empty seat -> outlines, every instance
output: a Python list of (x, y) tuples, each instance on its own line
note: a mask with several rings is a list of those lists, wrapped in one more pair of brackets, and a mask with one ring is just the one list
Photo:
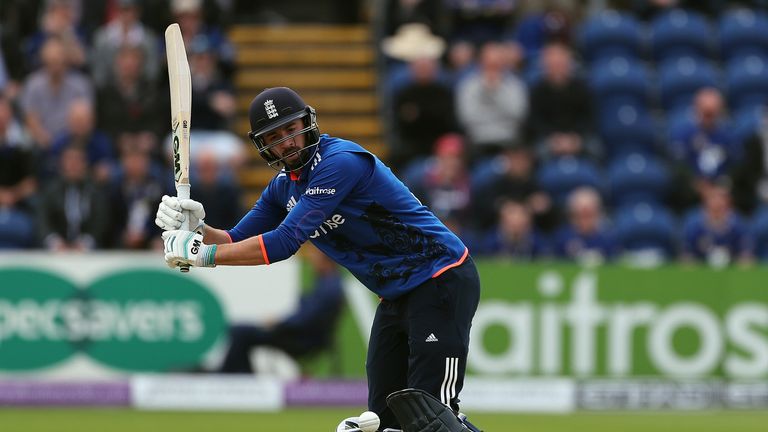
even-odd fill
[(728, 62), (726, 69), (726, 87), (730, 106), (732, 110), (737, 111), (752, 106), (759, 106), (768, 102), (768, 57), (763, 57), (755, 55), (747, 55), (749, 56), (737, 57)]
[(564, 204), (567, 197), (574, 189), (583, 186), (590, 186), (598, 190), (602, 190), (603, 182), (602, 173), (594, 163), (588, 160), (569, 156), (565, 156), (545, 162), (539, 169), (537, 173), (537, 177), (540, 187), (551, 195), (553, 199), (558, 205)]
[(682, 108), (691, 104), (693, 97), (698, 90), (707, 87), (713, 87), (720, 88), (720, 82), (717, 70), (711, 62), (694, 57), (686, 56), (670, 59), (662, 63), (659, 69), (659, 94), (663, 108), (668, 111)]
[(606, 10), (594, 16), (582, 25), (579, 36), (581, 48), (586, 61), (593, 61), (614, 56), (625, 56), (638, 58), (642, 55), (643, 47), (643, 41), (641, 28), (637, 20), (631, 15), (620, 13), (614, 10)]
[(720, 50), (722, 58), (727, 61), (739, 56), (752, 55), (768, 56), (768, 14), (762, 11), (756, 11), (744, 8), (738, 8), (724, 13), (721, 17), (719, 23), (719, 32)]
[(608, 184), (610, 189), (609, 193), (612, 203), (618, 207), (633, 203), (644, 202), (662, 204), (670, 185), (670, 174), (666, 166), (654, 156), (640, 153), (632, 153), (614, 159), (609, 165), (607, 173)]
[(673, 9), (660, 15), (651, 22), (651, 47), (654, 58), (658, 61), (664, 61), (668, 59), (683, 56), (694, 56), (704, 58), (711, 57), (714, 38), (713, 28), (702, 14), (682, 9)]
[(614, 225), (616, 238), (619, 248), (626, 252), (652, 251), (668, 259), (675, 256), (677, 249), (677, 225), (675, 219), (670, 212), (664, 207), (647, 203), (632, 204), (619, 208), (614, 214)]
[(645, 67), (636, 60), (625, 57), (605, 58), (594, 63), (591, 69), (590, 80), (591, 88), (602, 104), (610, 104), (619, 99), (625, 100), (630, 99), (639, 104), (647, 104), (651, 93), (650, 82), (650, 77)]
[(622, 154), (634, 152), (651, 153), (656, 153), (656, 126), (647, 109), (643, 106), (630, 103), (622, 103), (615, 105), (601, 105), (599, 112), (598, 125), (605, 152), (610, 158)]

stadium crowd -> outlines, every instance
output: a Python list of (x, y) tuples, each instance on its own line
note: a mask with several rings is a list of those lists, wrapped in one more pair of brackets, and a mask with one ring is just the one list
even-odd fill
[(498, 0), (484, 2), (392, 0), (385, 16), (382, 50), (386, 59), (385, 89), (387, 118), (395, 132), (392, 162), (418, 197), (460, 233), (475, 255), (500, 256), (515, 260), (560, 259), (596, 262), (621, 259), (636, 265), (653, 265), (669, 261), (706, 262), (717, 267), (735, 262), (744, 265), (768, 259), (768, 151), (768, 117), (763, 114), (768, 95), (768, 19), (765, 2), (676, 1), (672, 0), (577, 2), (552, 0), (534, 3)]
[[(475, 255), (506, 257), (513, 260), (554, 259), (601, 261), (628, 258), (638, 265), (674, 260), (748, 264), (768, 258), (768, 123), (762, 117), (768, 95), (768, 2), (644, 0), (605, 1), (427, 0), (386, 0), (379, 16), (384, 72), (380, 77), (384, 120), (391, 133), (389, 162), (418, 197), (463, 238)], [(169, 105), (162, 33), (167, 22), (179, 21), (188, 50), (193, 82), (193, 198), (203, 203), (213, 226), (233, 226), (242, 214), (240, 193), (235, 174), (249, 151), (232, 131), (237, 109), (232, 80), (235, 67), (233, 46), (228, 41), (221, 17), (233, 15), (232, 2), (193, 0), (45, 0), (1, 2), (0, 8), (0, 249), (86, 250), (95, 248), (142, 249), (161, 247), (153, 211), (163, 193), (174, 194), (167, 147)]]

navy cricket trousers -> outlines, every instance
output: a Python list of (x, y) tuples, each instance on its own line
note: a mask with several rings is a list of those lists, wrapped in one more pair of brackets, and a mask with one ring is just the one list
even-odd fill
[(479, 302), (480, 288), (479, 276), (472, 258), (468, 256), (464, 263), (430, 279), (408, 293), (394, 300), (382, 300), (377, 309), (371, 331), (366, 365), (369, 392), (368, 408), (380, 416), (382, 428), (401, 428), (396, 419), (386, 404), (386, 397), (392, 392), (406, 388), (417, 388), (428, 392), (458, 412), (458, 395), (462, 388), (465, 373), (471, 323)]

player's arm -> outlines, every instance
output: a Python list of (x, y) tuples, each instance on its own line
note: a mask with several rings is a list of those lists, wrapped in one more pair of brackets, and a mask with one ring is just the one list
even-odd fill
[(341, 202), (361, 181), (365, 181), (373, 170), (373, 161), (369, 155), (346, 153), (341, 153), (325, 159), (317, 167), (307, 190), (317, 189), (325, 192), (302, 195), (296, 205), (276, 228), (265, 233), (239, 242), (219, 246), (216, 251), (215, 260), (216, 265), (250, 265), (267, 264), (283, 260), (296, 253), (300, 246), (331, 216)]

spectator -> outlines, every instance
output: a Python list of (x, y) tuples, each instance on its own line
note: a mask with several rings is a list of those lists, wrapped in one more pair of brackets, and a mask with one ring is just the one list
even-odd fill
[(534, 174), (535, 163), (532, 151), (528, 146), (517, 145), (507, 149), (484, 165), (476, 169), (472, 189), (474, 221), (480, 229), (486, 230), (497, 225), (498, 208), (503, 201), (510, 200), (526, 203), (535, 221), (535, 225), (540, 229), (547, 231), (551, 230), (559, 222), (551, 199), (537, 184)]
[(404, 177), (409, 187), (420, 200), (425, 205), (445, 224), (455, 233), (461, 235), (469, 220), (470, 202), (470, 180), (464, 157), (464, 141), (462, 136), (457, 134), (448, 134), (439, 138), (435, 143), (433, 156), (424, 163), (418, 165), (414, 172)]
[(574, 66), (571, 52), (569, 48), (559, 43), (550, 43), (542, 50), (541, 61), (543, 68), (543, 76), (530, 91), (530, 112), (527, 123), (531, 140), (536, 143), (539, 154), (543, 157), (556, 157), (564, 155), (579, 155), (586, 154), (596, 158), (601, 154), (595, 143), (593, 132), (592, 97), (586, 83), (579, 77), (574, 74)]
[(742, 162), (734, 165), (731, 175), (733, 180), (733, 198), (735, 206), (743, 213), (750, 214), (761, 205), (768, 205), (768, 113), (764, 113), (763, 117), (758, 128), (752, 136), (748, 138), (744, 144), (744, 156)]
[(505, 30), (511, 22), (518, 6), (518, 2), (514, 0), (490, 0), (480, 1), (448, 0), (447, 4), (452, 16), (453, 36), (480, 44), (494, 40), (500, 40)]
[(542, 257), (547, 254), (547, 246), (544, 236), (534, 228), (532, 220), (533, 216), (528, 206), (523, 202), (507, 199), (500, 201), (498, 212), (498, 226), (489, 233), (481, 249), (481, 253), (498, 257), (506, 257), (516, 260), (528, 261)]
[(682, 257), (684, 261), (692, 261), (705, 262), (714, 267), (721, 267), (735, 261), (741, 264), (749, 264), (753, 261), (751, 240), (747, 224), (732, 207), (730, 189), (722, 182), (703, 189), (702, 198), (702, 205), (687, 218), (683, 230), (684, 239), (683, 244), (684, 249)]
[(91, 102), (83, 99), (72, 101), (68, 110), (68, 126), (66, 131), (58, 136), (53, 142), (49, 156), (48, 167), (53, 168), (47, 173), (52, 175), (55, 171), (55, 166), (64, 148), (75, 147), (83, 149), (86, 153), (88, 165), (92, 171), (93, 179), (100, 183), (106, 183), (113, 171), (116, 161), (111, 141), (104, 133), (99, 130), (95, 129), (95, 116)]
[(233, 45), (227, 40), (226, 36), (219, 28), (207, 25), (203, 19), (203, 0), (171, 0), (171, 11), (176, 21), (180, 26), (186, 47), (191, 47), (194, 40), (204, 38), (213, 52), (217, 63), (217, 68), (228, 80), (234, 72), (235, 52)]
[(39, 60), (45, 61), (40, 54), (49, 39), (55, 38), (61, 41), (62, 54), (67, 64), (75, 68), (81, 68), (85, 66), (87, 55), (88, 37), (85, 31), (78, 26), (79, 14), (74, 0), (48, 0), (41, 20), (40, 29), (30, 39), (26, 45), (26, 57), (29, 71), (39, 68)]
[(193, 39), (188, 47), (191, 73), (192, 77), (192, 116), (196, 128), (208, 130), (225, 130), (229, 128), (236, 114), (237, 106), (234, 91), (230, 84), (222, 75), (217, 68), (217, 54), (209, 39), (203, 34)]
[(388, 36), (394, 35), (403, 24), (414, 23), (419, 23), (427, 25), (433, 34), (447, 36), (448, 18), (443, 0), (387, 0), (384, 9), (384, 15), (382, 21), (385, 35)]
[(9, 100), (0, 94), (0, 249), (9, 248), (13, 249), (31, 247), (35, 242), (35, 231), (32, 200), (36, 189), (36, 182), (34, 176), (34, 154), (25, 141), (25, 137), (13, 120), (12, 109)]
[(413, 80), (399, 91), (395, 97), (394, 109), (395, 113), (395, 126), (399, 135), (398, 155), (396, 159), (403, 161), (426, 157), (431, 153), (433, 144), (440, 136), (450, 132), (458, 132), (458, 123), (455, 116), (454, 97), (450, 88), (439, 80), (437, 59), (422, 57), (412, 61), (409, 66), (412, 74)]
[[(112, 240), (118, 247), (126, 249), (162, 249), (161, 233), (154, 223), (155, 214), (152, 210), (154, 203), (160, 201), (163, 194), (172, 193), (167, 186), (167, 182), (160, 179), (153, 174), (151, 157), (147, 151), (138, 145), (126, 145), (121, 153), (120, 170), (111, 183), (111, 206), (114, 215), (112, 219), (113, 225), (110, 230), (117, 238)], [(140, 139), (134, 135), (133, 140)], [(170, 171), (166, 177), (170, 179)]]
[(157, 36), (139, 20), (140, 14), (140, 0), (117, 0), (117, 14), (96, 32), (90, 62), (92, 76), (96, 85), (102, 87), (114, 83), (116, 70), (113, 66), (115, 62), (115, 58), (124, 46), (131, 46), (139, 48), (142, 54), (142, 61), (141, 78), (151, 82), (157, 78), (160, 65)]
[(87, 158), (84, 149), (76, 147), (66, 147), (60, 155), (60, 177), (54, 180), (44, 191), (39, 208), (39, 221), (40, 233), (44, 247), (52, 251), (85, 251), (104, 247), (107, 243), (109, 224), (109, 212), (108, 199), (99, 186), (90, 180), (88, 171)]
[(449, 44), (447, 56), (447, 72), (448, 78), (451, 88), (455, 90), (460, 82), (475, 70), (477, 66), (476, 61), (476, 48), (471, 42), (463, 40), (457, 40)]
[(573, 2), (553, 1), (545, 1), (542, 10), (531, 11), (522, 16), (518, 24), (514, 27), (514, 31), (511, 37), (521, 45), (526, 59), (529, 65), (537, 61), (541, 50), (548, 44), (554, 42), (565, 44), (569, 43), (573, 27), (574, 17)]
[(66, 56), (65, 47), (61, 40), (55, 37), (47, 40), (41, 51), (43, 65), (42, 69), (28, 76), (23, 87), (20, 99), (21, 107), (24, 112), (26, 124), (33, 139), (40, 148), (46, 149), (51, 145), (53, 138), (66, 131), (70, 104), (75, 100), (83, 98), (92, 101), (94, 96), (91, 84), (85, 76), (71, 69)]
[(235, 226), (239, 221), (244, 213), (240, 204), (242, 200), (241, 192), (234, 181), (226, 177), (215, 154), (210, 151), (203, 151), (195, 160), (193, 168), (194, 187), (192, 191), (193, 198), (203, 204), (206, 209), (206, 222), (216, 226)]
[(253, 349), (262, 346), (271, 346), (282, 350), (293, 357), (301, 357), (327, 348), (333, 344), (334, 331), (343, 303), (342, 279), (335, 264), (319, 251), (313, 249), (308, 257), (315, 274), (313, 289), (302, 296), (296, 310), (290, 315), (275, 322), (269, 322), (262, 325), (237, 324), (230, 327), (230, 345), (220, 369), (224, 373), (254, 373), (250, 360), (250, 354)]
[(596, 264), (613, 258), (616, 252), (616, 246), (612, 232), (608, 227), (603, 213), (601, 196), (593, 188), (582, 187), (573, 191), (568, 198), (567, 208), (568, 212), (568, 222), (555, 234), (554, 243), (554, 250), (557, 257), (587, 264)]
[(705, 88), (696, 93), (693, 108), (694, 112), (693, 120), (671, 131), (672, 157), (685, 167), (694, 177), (693, 183), (697, 191), (704, 187), (703, 183), (712, 182), (725, 175), (732, 164), (740, 160), (740, 146), (736, 141), (731, 127), (726, 121), (722, 96), (718, 90), (713, 88)]
[(524, 84), (505, 67), (506, 62), (504, 49), (499, 42), (489, 42), (482, 46), (480, 57), (480, 67), (478, 71), (468, 76), (457, 88), (457, 107), (459, 120), (468, 135), (473, 146), (473, 159), (496, 155), (502, 150), (515, 144), (520, 138), (521, 127), (527, 113), (528, 105), (526, 90)]
[(119, 48), (115, 56), (113, 66), (115, 77), (110, 83), (98, 90), (98, 124), (100, 129), (107, 133), (112, 141), (119, 143), (124, 135), (135, 135), (140, 138), (139, 142), (130, 138), (131, 143), (139, 144), (153, 155), (158, 158), (160, 153), (159, 139), (170, 128), (170, 124), (160, 111), (161, 107), (158, 92), (142, 73), (143, 52), (142, 48), (130, 45), (125, 45)]

